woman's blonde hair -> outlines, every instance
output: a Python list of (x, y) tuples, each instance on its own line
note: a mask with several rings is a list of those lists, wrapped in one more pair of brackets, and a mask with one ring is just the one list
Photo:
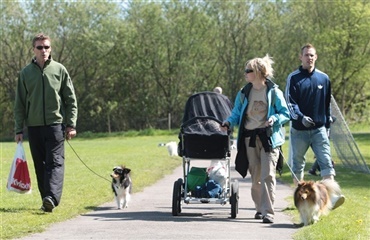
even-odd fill
[(271, 57), (267, 54), (266, 55), (266, 56), (262, 58), (255, 58), (247, 61), (245, 65), (246, 67), (247, 68), (252, 69), (256, 75), (256, 77), (260, 79), (273, 78), (274, 70), (272, 67), (272, 65), (274, 62)]

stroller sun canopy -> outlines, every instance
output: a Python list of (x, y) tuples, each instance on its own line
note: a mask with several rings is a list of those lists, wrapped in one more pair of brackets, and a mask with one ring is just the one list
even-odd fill
[(208, 158), (222, 158), (228, 153), (229, 141), (229, 131), (223, 131), (221, 128), (221, 124), (231, 113), (232, 105), (229, 99), (225, 96), (221, 94), (212, 92), (202, 92), (193, 95), (189, 98), (185, 106), (185, 111), (182, 126), (181, 124), (180, 141), (181, 151), (179, 152), (180, 156)]
[(202, 92), (193, 95), (188, 99), (185, 106), (185, 110), (183, 120), (183, 125), (195, 118), (201, 118), (208, 117), (212, 119), (216, 119), (219, 122), (221, 122), (231, 115), (232, 105), (229, 99), (225, 96), (221, 94), (212, 92)]

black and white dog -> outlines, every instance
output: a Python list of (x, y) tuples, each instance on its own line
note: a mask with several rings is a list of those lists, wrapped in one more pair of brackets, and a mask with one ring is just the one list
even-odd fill
[(118, 209), (126, 208), (128, 207), (128, 203), (130, 200), (130, 196), (132, 188), (132, 182), (130, 176), (131, 169), (130, 171), (130, 169), (125, 167), (126, 166), (118, 166), (113, 168), (113, 171), (111, 175), (112, 179), (112, 189), (115, 195), (115, 201), (116, 199)]

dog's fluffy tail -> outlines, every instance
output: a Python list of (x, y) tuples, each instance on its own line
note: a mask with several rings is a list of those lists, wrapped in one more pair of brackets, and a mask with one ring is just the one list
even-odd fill
[(335, 180), (329, 179), (325, 179), (320, 182), (326, 187), (326, 188), (332, 204), (334, 207), (334, 204), (337, 200), (340, 195), (341, 197), (341, 190), (339, 185)]

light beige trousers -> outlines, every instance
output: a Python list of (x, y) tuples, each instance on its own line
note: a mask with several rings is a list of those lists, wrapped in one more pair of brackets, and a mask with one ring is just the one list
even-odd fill
[(279, 154), (279, 150), (277, 148), (272, 150), (271, 152), (265, 152), (261, 142), (258, 136), (256, 138), (256, 148), (249, 147), (250, 136), (245, 139), (247, 155), (249, 162), (249, 171), (251, 175), (252, 182), (251, 195), (255, 205), (256, 211), (261, 213), (263, 216), (267, 216), (274, 217), (274, 206), (276, 183), (276, 166)]

